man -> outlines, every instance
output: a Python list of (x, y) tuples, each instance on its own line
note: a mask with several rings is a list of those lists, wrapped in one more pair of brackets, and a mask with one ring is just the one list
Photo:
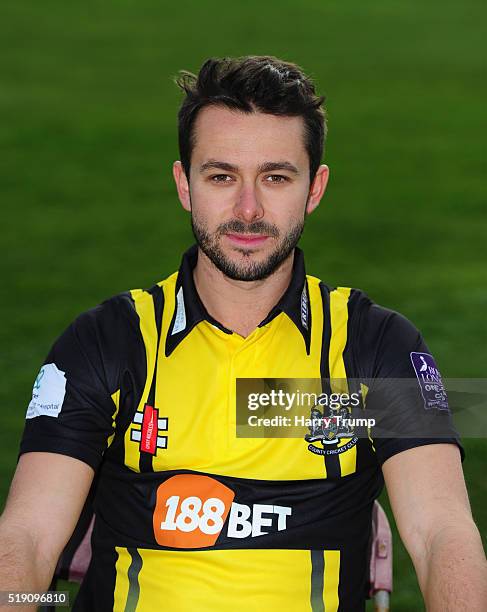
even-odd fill
[(304, 272), (303, 253), (296, 248), (306, 217), (320, 204), (330, 172), (321, 162), (324, 137), (324, 114), (312, 84), (297, 66), (269, 57), (249, 57), (236, 60), (207, 60), (197, 78), (185, 72), (178, 81), (186, 95), (179, 114), (180, 161), (173, 165), (179, 200), (190, 214), (197, 245), (184, 254), (180, 270), (147, 291), (136, 290), (113, 298), (78, 318), (55, 343), (35, 382), (21, 446), (21, 455), (0, 527), (2, 564), (0, 590), (42, 590), (48, 587), (59, 556), (73, 530), (93, 482), (95, 520), (92, 561), (75, 605), (75, 610), (293, 610), (364, 611), (372, 503), (381, 491), (384, 478), (401, 536), (413, 560), (428, 611), (487, 610), (486, 564), (480, 538), (471, 516), (461, 468), (461, 445), (448, 420), (448, 437), (349, 437), (314, 441), (315, 437), (243, 438), (236, 435), (236, 381), (244, 379), (323, 379), (323, 390), (360, 381), (365, 412), (378, 401), (374, 380), (407, 378), (417, 380), (415, 393), (407, 395), (392, 387), (385, 408), (409, 416), (445, 412), (445, 406), (426, 404), (420, 366), (436, 367), (418, 331), (401, 315), (373, 304), (362, 291), (330, 287)]

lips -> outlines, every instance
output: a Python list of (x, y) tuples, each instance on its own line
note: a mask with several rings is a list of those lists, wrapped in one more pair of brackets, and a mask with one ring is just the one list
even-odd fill
[(238, 234), (228, 233), (226, 235), (229, 240), (235, 244), (241, 246), (258, 246), (264, 243), (270, 236), (259, 234)]

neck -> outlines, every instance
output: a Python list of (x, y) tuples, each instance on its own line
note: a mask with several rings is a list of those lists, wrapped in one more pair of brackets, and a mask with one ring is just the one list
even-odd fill
[(198, 249), (198, 259), (193, 274), (195, 284), (198, 294), (209, 314), (224, 326), (246, 338), (256, 328), (282, 296), (286, 290), (291, 280), (294, 257), (294, 251), (270, 276), (263, 280), (253, 281), (238, 281), (229, 278), (222, 273), (200, 249)]

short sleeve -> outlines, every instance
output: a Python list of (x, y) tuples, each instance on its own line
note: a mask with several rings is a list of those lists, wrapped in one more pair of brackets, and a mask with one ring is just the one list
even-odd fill
[(111, 395), (117, 390), (120, 367), (117, 348), (119, 318), (116, 299), (112, 298), (99, 306), (82, 314), (61, 334), (52, 347), (34, 382), (32, 398), (27, 409), (25, 426), (20, 446), (20, 454), (33, 451), (53, 452), (70, 456), (85, 462), (96, 470), (101, 462), (109, 437), (113, 432), (113, 419), (116, 407)]
[(463, 462), (465, 453), (454, 425), (441, 375), (434, 358), (417, 328), (407, 318), (396, 312), (369, 302), (362, 313), (360, 324), (358, 359), (361, 365), (362, 376), (367, 380), (366, 410), (377, 422), (371, 430), (371, 437), (378, 461), (381, 465), (390, 457), (402, 451), (427, 444), (450, 443), (458, 445)]

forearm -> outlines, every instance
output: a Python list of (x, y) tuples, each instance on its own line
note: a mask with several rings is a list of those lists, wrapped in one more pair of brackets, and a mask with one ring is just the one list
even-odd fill
[[(0, 591), (44, 591), (48, 589), (54, 569), (53, 564), (39, 555), (34, 541), (24, 530), (7, 528), (0, 525)], [(23, 611), (36, 610), (35, 606), (17, 607), (16, 610)], [(11, 611), (13, 607), (0, 605), (0, 611)]]
[(432, 538), (423, 557), (415, 562), (418, 578), (428, 612), (459, 612), (463, 610), (470, 612), (485, 612), (487, 608), (487, 564), (479, 532), (473, 522), (463, 525), (446, 527), (441, 530)]

